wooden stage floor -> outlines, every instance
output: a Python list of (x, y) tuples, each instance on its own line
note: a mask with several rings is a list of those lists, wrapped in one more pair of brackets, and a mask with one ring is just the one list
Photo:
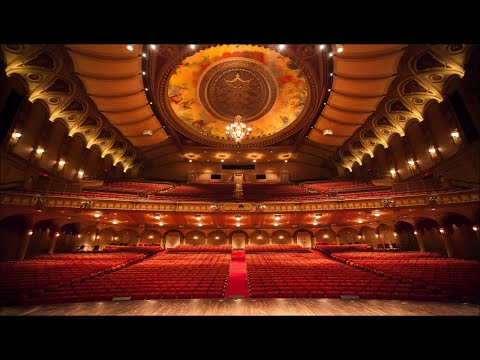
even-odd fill
[(86, 303), (4, 307), (0, 307), (0, 316), (47, 316), (51, 315), (64, 316), (133, 316), (137, 315), (146, 316), (150, 315), (157, 316), (216, 316), (231, 315), (236, 316), (251, 315), (255, 316), (269, 315), (274, 316), (293, 315), (310, 316), (314, 315), (329, 316), (390, 316), (394, 315), (407, 316), (480, 316), (480, 304), (441, 303), (389, 300), (363, 300), (329, 299), (231, 299), (190, 299), (188, 300), (155, 300), (133, 301), (117, 301)]

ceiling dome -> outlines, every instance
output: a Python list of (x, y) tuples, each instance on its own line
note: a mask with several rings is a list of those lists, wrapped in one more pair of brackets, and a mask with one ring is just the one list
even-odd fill
[(310, 101), (311, 87), (300, 64), (287, 55), (266, 47), (249, 45), (221, 45), (203, 49), (186, 56), (172, 68), (162, 94), (169, 115), (169, 119), (180, 132), (201, 142), (219, 145), (234, 145), (234, 141), (225, 134), (225, 127), (232, 123), (236, 115), (242, 116), (242, 121), (247, 122), (252, 129), (251, 133), (243, 140), (242, 145), (258, 145), (267, 140), (281, 140), (296, 131)]

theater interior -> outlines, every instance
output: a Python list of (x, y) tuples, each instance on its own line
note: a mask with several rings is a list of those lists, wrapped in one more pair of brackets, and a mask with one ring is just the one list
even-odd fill
[(0, 59), (0, 315), (476, 315), (480, 315), (480, 46), (471, 44), (1, 44)]

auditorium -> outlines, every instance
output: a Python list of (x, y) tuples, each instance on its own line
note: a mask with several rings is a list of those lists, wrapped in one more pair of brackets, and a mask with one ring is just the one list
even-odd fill
[(44, 315), (174, 315), (242, 316), (271, 315), (367, 316), (376, 315), (449, 316), (480, 315), (480, 46), (475, 44), (112, 44), (15, 44), (0, 44), (0, 316)]

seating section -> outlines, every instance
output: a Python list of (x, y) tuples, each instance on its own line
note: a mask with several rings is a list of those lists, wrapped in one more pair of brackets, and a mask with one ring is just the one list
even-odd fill
[(179, 185), (171, 188), (163, 193), (151, 197), (151, 199), (156, 200), (188, 201), (195, 201), (226, 200), (233, 200), (234, 192), (234, 183), (216, 183), (208, 184), (196, 183), (192, 184)]
[[(409, 283), (404, 283), (356, 269), (328, 258), (322, 254), (314, 251), (307, 253), (259, 253), (246, 255), (247, 273), (251, 298), (338, 298), (342, 296), (357, 296), (363, 299), (397, 299), (402, 298), (402, 294), (412, 292), (413, 285)], [(445, 300), (447, 297), (438, 297), (437, 300)]]
[(426, 300), (429, 298), (426, 293), (429, 288), (436, 287), (442, 289), (444, 294), (448, 294), (450, 301), (457, 301), (474, 302), (480, 300), (480, 263), (474, 260), (470, 260), (443, 258), (440, 254), (435, 253), (407, 252), (383, 253), (369, 252), (345, 252), (341, 253), (333, 253), (332, 257), (351, 263), (352, 265), (361, 266), (377, 272), (390, 275), (394, 278), (410, 280), (415, 284), (424, 284), (426, 288), (424, 292), (419, 292), (410, 298), (417, 300)]
[(91, 274), (95, 274), (126, 266), (130, 262), (144, 257), (146, 250), (142, 247), (143, 252), (123, 251), (74, 254), (59, 254), (38, 256), (31, 259), (20, 261), (8, 261), (0, 262), (0, 304), (4, 305), (18, 303), (19, 300), (29, 298), (29, 296), (55, 289), (59, 286), (68, 286), (73, 282), (78, 282), (82, 281)]
[(373, 185), (369, 182), (351, 181), (329, 181), (331, 182), (308, 183), (304, 183), (305, 187), (321, 192), (329, 193), (332, 192), (340, 192), (355, 191), (379, 187)]
[(370, 245), (366, 244), (357, 244), (343, 245), (339, 245), (325, 244), (317, 243), (315, 248), (320, 251), (325, 251), (329, 253), (332, 252), (354, 251), (365, 251), (370, 250), (372, 249)]
[(310, 252), (309, 250), (302, 247), (298, 245), (287, 244), (283, 245), (271, 244), (259, 245), (251, 244), (245, 246), (245, 251), (247, 254), (269, 252), (297, 252)]
[(171, 253), (192, 253), (190, 252), (197, 253), (211, 252), (220, 253), (231, 253), (232, 249), (232, 245), (179, 245), (174, 248), (168, 250)]
[(31, 300), (31, 303), (39, 303), (44, 304), (57, 303), (100, 301), (109, 301), (117, 297), (129, 297), (133, 300), (154, 299), (165, 299), (214, 298), (224, 298), (230, 263), (230, 254), (220, 253), (172, 253), (165, 251), (154, 255), (122, 270), (94, 278), (81, 283), (76, 283), (69, 287), (59, 288), (54, 292), (42, 294), (38, 297)]
[(100, 188), (101, 190), (105, 191), (120, 192), (135, 193), (144, 195), (148, 195), (167, 190), (172, 187), (172, 184), (160, 183), (133, 182), (116, 182), (112, 183), (109, 183)]
[(269, 184), (243, 183), (243, 199), (250, 201), (283, 201), (287, 198), (309, 198), (312, 194), (316, 195), (316, 191), (300, 186), (292, 184)]

